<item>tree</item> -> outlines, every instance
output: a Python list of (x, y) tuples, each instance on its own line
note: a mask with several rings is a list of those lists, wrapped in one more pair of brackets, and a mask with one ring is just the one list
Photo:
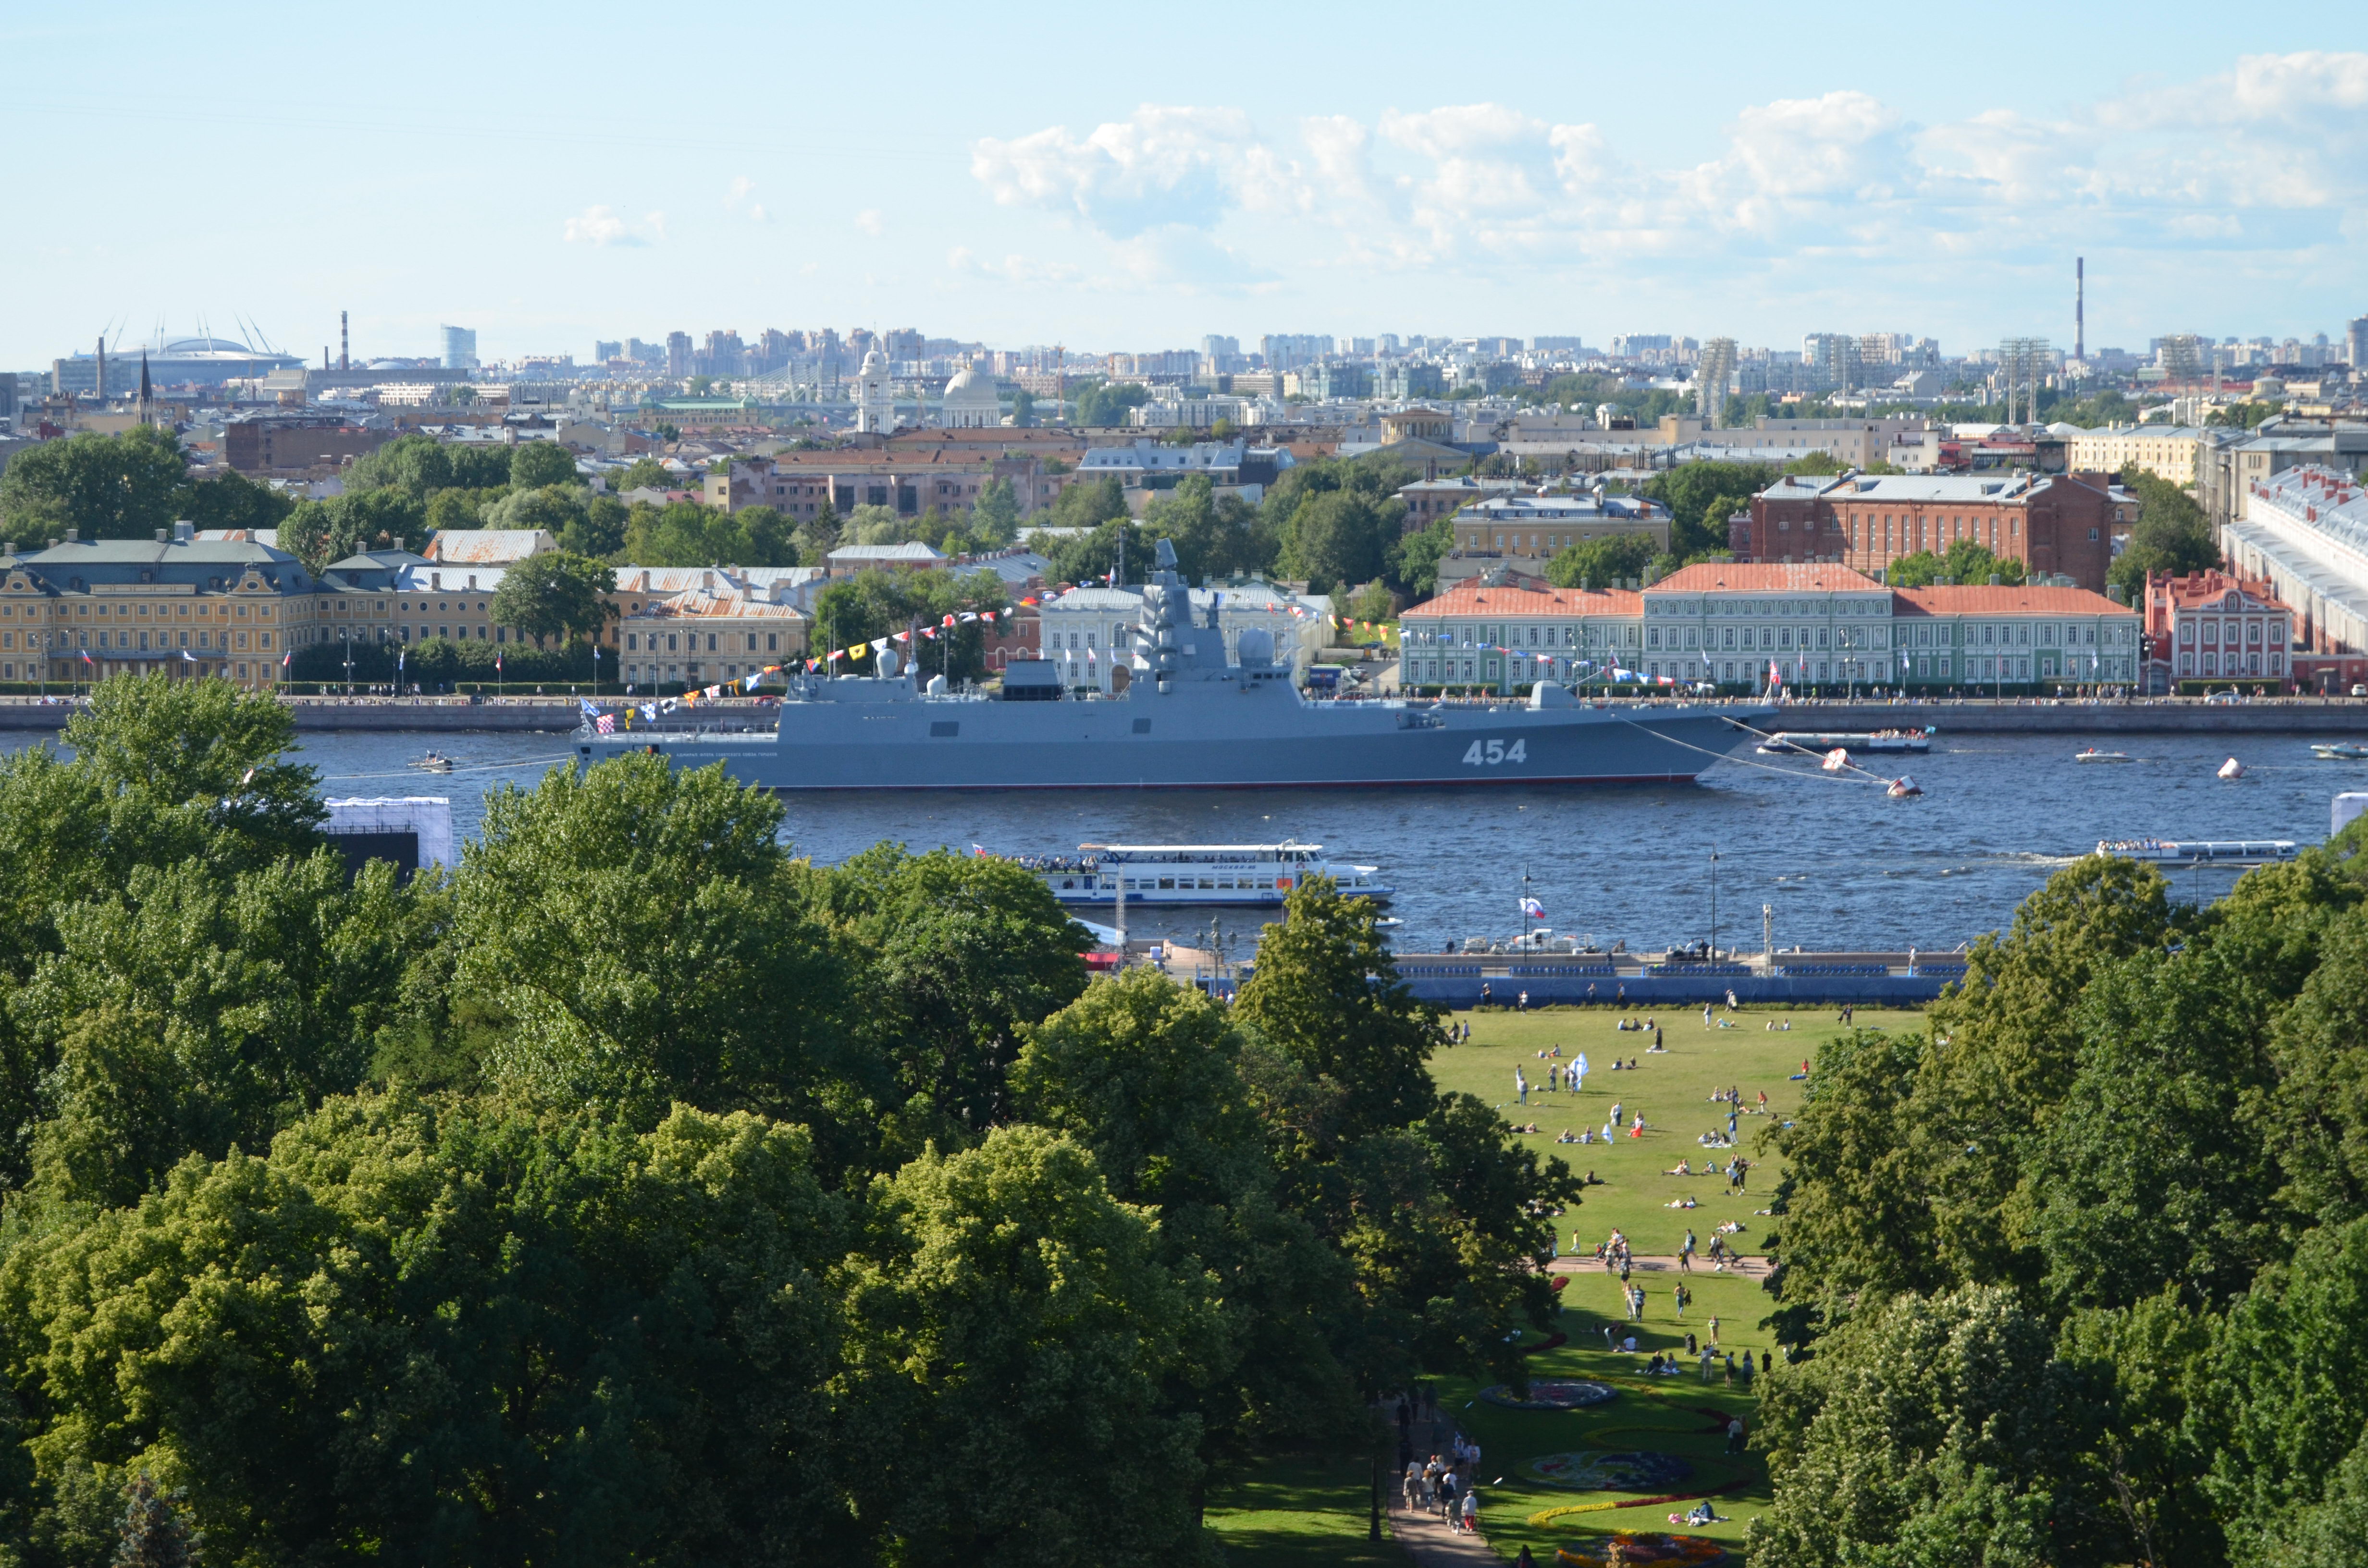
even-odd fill
[(661, 490), (676, 487), (676, 476), (654, 457), (643, 456), (623, 472), (613, 476), (610, 481), (611, 489), (620, 494), (636, 489), (646, 488)]
[(1875, 1304), (1825, 1339), (1816, 1358), (1769, 1375), (1758, 1435), (1778, 1483), (1776, 1504), (1748, 1532), (1751, 1562), (1773, 1568), (1806, 1568), (1852, 1558), (1909, 1565), (2128, 1561), (2095, 1498), (2084, 1485), (2090, 1472), (2081, 1460), (2101, 1414), (2083, 1380), (2057, 1358), (2048, 1326), (2003, 1290), (1966, 1290), (1936, 1300), (1907, 1295)]
[(507, 789), (488, 798), (483, 837), (452, 881), (451, 1025), (454, 1046), (482, 1056), (489, 1076), (559, 1104), (597, 1103), (631, 1116), (654, 1117), (671, 1102), (822, 1119), (814, 1108), (836, 1061), (837, 971), (818, 928), (804, 912), (776, 834), (781, 808), (765, 793), (733, 782), (719, 767), (675, 774), (662, 759), (628, 755), (577, 776), (553, 769), (531, 793)]
[(1632, 535), (1586, 540), (1560, 551), (1548, 565), (1547, 578), (1557, 586), (1566, 588), (1600, 589), (1620, 586), (1630, 579), (1645, 580), (1655, 553), (1653, 542), (1648, 537)]
[(662, 508), (636, 504), (627, 516), (620, 543), (603, 554), (620, 550), (633, 564), (684, 567), (722, 565), (783, 566), (800, 564), (803, 553), (785, 518), (774, 507), (748, 507), (732, 514), (694, 503), (673, 503)]
[(1441, 517), (1422, 528), (1403, 535), (1393, 550), (1392, 574), (1417, 603), (1431, 597), (1436, 591), (1438, 562), (1456, 546), (1452, 517)]
[(1152, 401), (1149, 390), (1138, 382), (1085, 385), (1075, 395), (1076, 424), (1083, 426), (1119, 426), (1128, 424), (1128, 411)]
[(1141, 525), (1123, 515), (1092, 527), (1091, 533), (1045, 540), (1039, 535), (1038, 543), (1049, 561), (1045, 576), (1050, 582), (1079, 584), (1104, 580), (1124, 562), (1130, 563), (1127, 576), (1139, 583), (1154, 560), (1154, 547)]
[(187, 483), (187, 466), (176, 435), (162, 427), (142, 426), (111, 437), (85, 432), (40, 444), (17, 454), (0, 473), (0, 523), (16, 538), (61, 537), (71, 528), (85, 540), (145, 538), (176, 521)]
[(113, 1568), (195, 1568), (201, 1562), (202, 1532), (192, 1532), (180, 1518), (176, 1505), (186, 1505), (186, 1489), (169, 1495), (158, 1493), (152, 1476), (144, 1470), (135, 1475), (125, 1490), (125, 1506)]
[(1352, 489), (1341, 489), (1306, 495), (1292, 514), (1282, 533), (1279, 570), (1286, 576), (1306, 578), (1312, 592), (1321, 593), (1383, 575), (1391, 550), (1402, 534), (1403, 504), (1393, 499), (1380, 504)]
[(1125, 518), (1130, 515), (1122, 486), (1116, 474), (1105, 474), (1096, 481), (1082, 481), (1064, 486), (1057, 495), (1046, 521), (1049, 526), (1060, 528), (1093, 528), (1110, 520)]
[[(594, 559), (609, 559), (618, 555), (625, 545), (629, 515), (627, 507), (614, 496), (603, 494), (591, 497), (580, 517), (567, 524), (559, 540), (563, 549), (573, 554)], [(787, 564), (795, 564), (794, 547), (789, 547), (792, 559)], [(775, 564), (779, 562), (752, 562), (751, 564)]]
[(30, 1131), (36, 1185), (52, 1198), (100, 1204), (129, 1204), (191, 1151), (220, 1159), (234, 1146), (263, 1148), (288, 1120), (363, 1083), (380, 1030), (396, 1020), (407, 952), (434, 935), (411, 892), (395, 887), (392, 866), (376, 861), (348, 889), (343, 858), (324, 846), (303, 860), (283, 859), (225, 881), (199, 860), (134, 869), (121, 892), (61, 917), (60, 951), (45, 960), (21, 998), (25, 1032), (47, 1061), (50, 1115)]
[(2133, 465), (2121, 474), (2121, 483), (2139, 496), (2139, 515), (2126, 546), (2109, 566), (2108, 582), (2122, 587), (2130, 603), (2141, 602), (2147, 574), (2180, 575), (2219, 568), (2223, 562), (2214, 530), (2195, 499), (2184, 490)]
[(493, 598), (492, 619), (541, 642), (547, 637), (569, 639), (580, 634), (595, 635), (617, 609), (606, 597), (615, 591), (613, 569), (562, 550), (530, 557), (507, 569)]
[(909, 1156), (932, 1138), (949, 1146), (967, 1143), (1012, 1116), (1006, 1081), (1027, 1029), (1073, 1002), (1087, 984), (1081, 953), (1087, 940), (1038, 877), (1006, 860), (938, 851), (916, 857), (884, 843), (850, 858), (819, 878), (814, 897), (843, 943), (860, 957), (862, 1030), (871, 1054), (891, 1074), (889, 1143)]
[[(1008, 593), (1002, 579), (985, 570), (960, 575), (942, 570), (915, 571), (873, 569), (832, 582), (816, 596), (812, 645), (820, 653), (836, 653), (901, 633), (910, 633), (913, 641), (899, 647), (914, 663), (955, 682), (978, 679), (985, 674), (984, 634), (979, 616), (1008, 608)], [(955, 618), (952, 627), (943, 624), (947, 616)]]
[(822, 1190), (800, 1131), (679, 1108), (639, 1132), (572, 1110), (536, 1117), (492, 1103), (429, 1106), (403, 1095), (332, 1101), (258, 1153), (185, 1162), (142, 1204), (54, 1226), (0, 1262), (12, 1392), (38, 1404), (33, 1502), (55, 1512), (74, 1489), (161, 1461), (188, 1489), (187, 1515), (222, 1562), (306, 1562), (336, 1558), (359, 1540), (402, 1562), (600, 1558), (846, 1562), (869, 1557), (862, 1524), (844, 1507), (828, 1394), (841, 1322), (822, 1276), (855, 1242), (842, 1204)]
[(1645, 485), (1645, 494), (1669, 506), (1672, 517), (1670, 551), (1683, 561), (1728, 548), (1727, 518), (1736, 509), (1748, 508), (1750, 499), (1773, 483), (1776, 472), (1767, 464), (1714, 462), (1685, 463), (1656, 476)]
[(1306, 879), (1287, 895), (1284, 920), (1263, 932), (1252, 977), (1241, 989), (1235, 1007), (1240, 1017), (1318, 1078), (1337, 1084), (1343, 1097), (1340, 1133), (1347, 1138), (1422, 1120), (1436, 1096), (1425, 1063), (1441, 1039), (1436, 1010), (1417, 1001), (1398, 977), (1370, 900), (1343, 898), (1328, 878)]
[(294, 500), (284, 492), (228, 471), (188, 485), (178, 509), (199, 530), (278, 528), (294, 507)]
[(281, 527), (281, 544), (317, 575), (336, 561), (361, 551), (425, 544), (427, 526), (426, 506), (399, 487), (351, 490), (330, 500), (298, 504)]
[(1268, 570), (1273, 563), (1258, 532), (1257, 514), (1236, 496), (1215, 497), (1209, 479), (1195, 474), (1153, 498), (1145, 509), (1140, 532), (1153, 540), (1165, 537), (1176, 546), (1179, 572), (1190, 582)]
[(1944, 579), (1954, 584), (1984, 585), (1995, 574), (2006, 585), (2019, 585), (2025, 580), (2025, 563), (2018, 558), (1998, 556), (1986, 546), (1967, 538), (1953, 541), (1945, 552), (1918, 551), (1896, 559), (1888, 566), (1884, 579), (1888, 585), (1898, 587), (1924, 587)]
[(580, 483), (574, 452), (554, 440), (529, 440), (514, 447), (509, 462), (509, 482), (515, 491), (535, 490), (549, 486), (575, 485)]
[(542, 529), (557, 537), (581, 525), (587, 516), (588, 494), (577, 485), (552, 484), (539, 488), (515, 488), (507, 495), (483, 509), (478, 526), (490, 529)]
[[(879, 1520), (901, 1562), (978, 1563), (985, 1568), (1087, 1568), (1117, 1560), (1184, 1568), (1206, 1562), (1191, 1502), (1201, 1480), (1196, 1423), (1162, 1397), (1168, 1385), (1201, 1381), (1220, 1341), (1205, 1282), (1178, 1279), (1158, 1264), (1154, 1217), (1112, 1198), (1089, 1153), (1041, 1127), (997, 1128), (977, 1149), (916, 1159), (874, 1191), (877, 1237), (868, 1259), (848, 1268), (847, 1398), (868, 1414), (847, 1457), (862, 1516)], [(1047, 1484), (1014, 1485), (1011, 1459), (1023, 1453)]]
[(428, 435), (402, 436), (356, 460), (347, 473), (347, 493), (365, 489), (393, 488), (423, 504), (438, 491), (446, 489), (480, 490), (507, 486), (510, 482), (511, 451), (496, 445), (477, 447), (442, 443)]
[(1012, 483), (1008, 477), (992, 479), (982, 492), (972, 514), (973, 528), (991, 544), (1005, 545), (1016, 539), (1020, 518), (1020, 512)]
[(1363, 1415), (1333, 1341), (1354, 1342), (1343, 1307), (1352, 1288), (1350, 1266), (1302, 1217), (1282, 1208), (1261, 1121), (1239, 1064), (1247, 1043), (1216, 1003), (1145, 968), (1090, 986), (1076, 1001), (1032, 1029), (1010, 1076), (1014, 1095), (1027, 1119), (1084, 1143), (1120, 1201), (1148, 1206), (1161, 1218), (1154, 1245), (1173, 1276), (1212, 1278), (1224, 1332), (1224, 1353), (1201, 1386), (1173, 1393), (1202, 1424), (1202, 1455), (1218, 1465), (1236, 1466), (1276, 1438), (1356, 1434)]

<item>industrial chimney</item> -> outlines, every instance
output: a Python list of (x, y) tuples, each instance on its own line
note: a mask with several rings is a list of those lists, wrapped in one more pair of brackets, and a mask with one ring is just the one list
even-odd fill
[(342, 371), (349, 369), (349, 342), (347, 322), (347, 312), (340, 310), (340, 339), (338, 363), (338, 369)]

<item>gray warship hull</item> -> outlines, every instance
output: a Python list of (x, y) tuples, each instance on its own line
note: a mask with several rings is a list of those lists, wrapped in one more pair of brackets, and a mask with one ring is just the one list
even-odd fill
[(1002, 694), (947, 690), (941, 678), (922, 685), (912, 676), (792, 676), (773, 731), (641, 722), (627, 714), (614, 734), (588, 722), (576, 733), (579, 756), (587, 762), (628, 751), (655, 752), (683, 767), (720, 762), (743, 781), (778, 791), (1333, 788), (1690, 782), (1722, 757), (1761, 736), (1748, 725), (1773, 710), (1739, 704), (1590, 704), (1553, 682), (1537, 683), (1525, 700), (1453, 703), (1307, 699), (1264, 629), (1241, 630), (1230, 652), (1214, 608), (1197, 621), (1166, 540), (1137, 624), (1130, 630), (1132, 683), (1121, 697), (1082, 699), (1062, 692), (1053, 665), (1029, 660), (1007, 669)]
[(1308, 701), (1285, 689), (1286, 702), (1247, 701), (1204, 715), (1171, 699), (1020, 703), (928, 698), (884, 701), (788, 700), (774, 733), (658, 729), (576, 737), (583, 759), (652, 749), (683, 767), (722, 762), (735, 778), (773, 790), (1235, 789), (1691, 782), (1720, 758), (1757, 740), (1750, 724), (1771, 710), (1739, 705), (1551, 707)]

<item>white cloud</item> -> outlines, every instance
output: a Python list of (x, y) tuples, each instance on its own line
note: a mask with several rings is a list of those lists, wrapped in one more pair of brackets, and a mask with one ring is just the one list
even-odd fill
[(1148, 105), (1081, 133), (1061, 125), (973, 146), (972, 174), (998, 204), (1046, 212), (1099, 240), (1099, 256), (1065, 241), (1090, 274), (1162, 290), (1250, 288), (1344, 269), (1512, 276), (1538, 271), (1665, 282), (1751, 273), (1755, 287), (1806, 278), (1847, 303), (1853, 278), (1881, 274), (1910, 297), (1945, 285), (1932, 268), (1986, 268), (1984, 287), (2005, 267), (2055, 266), (2075, 247), (2094, 257), (2126, 248), (2134, 268), (2180, 249), (2258, 252), (2262, 267), (2308, 254), (2326, 266), (2368, 197), (2368, 52), (2242, 57), (2216, 74), (2067, 104), (2044, 118), (2001, 108), (1923, 125), (1878, 93), (1852, 89), (1744, 105), (1731, 115), (1716, 154), (1684, 165), (1650, 159), (1648, 131), (1553, 121), (1514, 107), (1485, 101), (1263, 124), (1233, 108)]
[(876, 209), (864, 209), (855, 216), (854, 225), (858, 231), (869, 236), (879, 236), (883, 231), (883, 222), (882, 212)]
[(758, 223), (768, 222), (768, 216), (765, 206), (748, 199), (757, 188), (757, 181), (744, 175), (733, 178), (723, 203), (727, 211)]
[(612, 207), (595, 205), (566, 220), (564, 228), (564, 241), (601, 246), (639, 244), (646, 242), (633, 234), (625, 220)]

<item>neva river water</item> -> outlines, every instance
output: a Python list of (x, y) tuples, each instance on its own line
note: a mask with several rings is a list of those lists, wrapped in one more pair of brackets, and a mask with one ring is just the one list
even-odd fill
[[(1333, 858), (1377, 865), (1395, 889), (1401, 949), (1433, 949), (1444, 939), (1517, 933), (1523, 872), (1554, 929), (1651, 950), (1711, 934), (1711, 852), (1715, 847), (1719, 942), (1757, 949), (1768, 904), (1778, 946), (1834, 949), (1948, 949), (2010, 921), (2016, 904), (2055, 870), (2106, 836), (2325, 839), (2334, 793), (2368, 788), (2368, 764), (2317, 761), (2301, 734), (2214, 737), (2167, 734), (2100, 738), (2135, 759), (2124, 766), (2075, 766), (2079, 736), (1943, 736), (1925, 757), (1873, 759), (1881, 771), (1910, 771), (1929, 793), (1907, 801), (1819, 773), (1813, 763), (1742, 756), (1715, 765), (1696, 786), (1522, 790), (932, 794), (786, 798), (785, 839), (818, 861), (833, 862), (882, 839), (1015, 854), (1067, 851), (1083, 842), (1190, 843), (1300, 841), (1323, 845)], [(569, 753), (563, 735), (309, 734), (302, 750), (330, 795), (433, 794), (451, 797), (459, 833), (475, 835), (488, 789), (531, 783)], [(1152, 919), (1134, 908), (1128, 924), (1135, 935), (1206, 933), (1206, 918)], [(1235, 952), (1246, 953), (1262, 916), (1246, 909), (1219, 915)], [(2237, 873), (2178, 874), (2180, 897), (2218, 897)], [(406, 766), (432, 747), (454, 758), (463, 771), (429, 777)], [(2220, 781), (2214, 772), (2233, 753), (2247, 766), (2243, 780)]]

